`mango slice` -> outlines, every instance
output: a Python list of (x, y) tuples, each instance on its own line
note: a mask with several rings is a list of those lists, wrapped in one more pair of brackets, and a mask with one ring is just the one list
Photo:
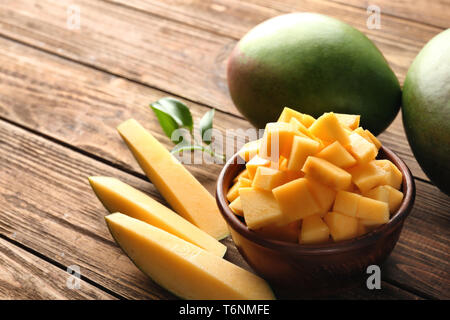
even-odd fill
[(237, 215), (242, 216), (243, 216), (243, 210), (240, 196), (239, 196), (229, 204), (230, 209)]
[(339, 191), (336, 196), (335, 203), (334, 201), (333, 211), (353, 217), (356, 217), (358, 209), (358, 207), (361, 196), (355, 193), (344, 191)]
[(129, 216), (153, 225), (204, 249), (223, 258), (226, 251), (227, 247), (211, 236), (186, 220), (171, 210), (140, 191), (117, 179), (109, 177), (95, 176), (88, 179), (95, 193), (104, 206), (110, 213), (119, 211)]
[(287, 169), (293, 171), (300, 171), (302, 168), (308, 156), (314, 155), (319, 151), (320, 145), (317, 141), (311, 139), (298, 136), (295, 136), (293, 140), (291, 152), (290, 151), (290, 156), (288, 161), (288, 165)]
[(366, 220), (370, 220), (377, 223), (383, 224), (389, 221), (389, 208), (387, 202), (380, 201), (365, 197), (360, 197), (356, 214), (356, 217), (362, 219)]
[(266, 125), (264, 133), (259, 151), (259, 156), (266, 159), (274, 160), (278, 160), (280, 156), (289, 157), (290, 152), (295, 131), (293, 127), (290, 123), (278, 122), (273, 123), (269, 123)]
[(324, 216), (324, 220), (330, 229), (330, 233), (334, 241), (339, 241), (351, 239), (358, 235), (358, 219), (350, 216), (335, 212), (329, 212)]
[(322, 140), (330, 142), (339, 141), (342, 145), (346, 145), (350, 143), (349, 137), (343, 126), (341, 124), (336, 116), (333, 112), (325, 113), (314, 122), (308, 129), (313, 135)]
[(246, 163), (256, 155), (258, 154), (261, 142), (261, 138), (260, 140), (251, 141), (245, 144), (238, 152), (239, 155)]
[(265, 159), (257, 155), (256, 155), (248, 162), (247, 162), (246, 166), (249, 178), (252, 180), (254, 177), (256, 173), (257, 168), (261, 166), (268, 167), (272, 164), (271, 163), (270, 160)]
[(357, 161), (337, 140), (335, 142), (327, 146), (318, 153), (316, 157), (326, 160), (331, 163), (341, 168), (347, 168), (356, 165)]
[(130, 119), (119, 125), (117, 129), (143, 170), (151, 181), (175, 211), (192, 223), (215, 238), (221, 240), (230, 234), (227, 226), (219, 211), (214, 198), (176, 158), (146, 130), (135, 119)]
[(186, 299), (232, 299), (275, 299), (273, 292), (265, 281), (259, 277), (227, 261), (165, 231), (138, 220), (119, 213), (115, 213), (105, 218), (112, 236), (128, 257), (147, 275), (163, 287), (177, 296)]
[(310, 178), (314, 180), (319, 181), (324, 184), (328, 186), (337, 190), (346, 189), (350, 187), (352, 180), (352, 176), (346, 171), (323, 159), (318, 158), (313, 156), (309, 156), (306, 161), (302, 169), (302, 171), (306, 174), (306, 178)]
[(360, 135), (356, 133), (351, 133), (349, 136), (350, 142), (347, 147), (349, 151), (355, 158), (359, 163), (366, 163), (374, 159), (377, 155), (378, 151), (374, 144), (368, 141)]
[(309, 190), (313, 196), (320, 208), (320, 215), (322, 216), (330, 210), (332, 205), (335, 200), (336, 195), (336, 191), (322, 184), (311, 179), (307, 180), (307, 185)]
[(343, 125), (347, 127), (352, 130), (356, 129), (359, 125), (360, 121), (360, 115), (346, 114), (335, 113), (336, 117), (337, 117), (339, 122)]
[(391, 214), (397, 211), (400, 206), (403, 199), (403, 192), (399, 191), (388, 185), (384, 186), (380, 186), (373, 189), (367, 192), (364, 196), (377, 200), (382, 201), (388, 203), (389, 209)]
[(301, 231), (299, 235), (299, 243), (304, 244), (317, 244), (326, 242), (329, 240), (330, 230), (326, 223), (322, 219), (318, 214), (303, 218), (302, 224)]
[(286, 174), (282, 171), (270, 168), (264, 167), (258, 167), (254, 178), (252, 182), (252, 187), (262, 189), (268, 191), (270, 191), (276, 187), (284, 183), (286, 179)]
[(257, 229), (272, 224), (281, 219), (282, 213), (279, 205), (272, 194), (272, 192), (253, 188), (240, 188), (239, 192), (245, 221), (249, 229)]
[(283, 213), (283, 219), (278, 221), (278, 225), (283, 225), (306, 217), (320, 212), (320, 208), (313, 196), (308, 187), (308, 182), (305, 178), (301, 178), (282, 185), (272, 190), (272, 192)]

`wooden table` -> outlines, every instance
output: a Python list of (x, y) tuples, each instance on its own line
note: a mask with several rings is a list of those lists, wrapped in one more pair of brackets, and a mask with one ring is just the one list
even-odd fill
[[(381, 8), (381, 29), (367, 29), (367, 1), (357, 0), (247, 0), (184, 1), (180, 0), (143, 1), (139, 0), (2, 0), (0, 6), (0, 299), (169, 299), (174, 297), (154, 283), (138, 270), (114, 243), (104, 223), (105, 211), (89, 187), (87, 177), (91, 175), (115, 176), (161, 200), (159, 194), (145, 176), (114, 129), (121, 121), (135, 117), (160, 140), (171, 147), (147, 104), (167, 95), (178, 97), (190, 106), (196, 121), (211, 107), (216, 108), (215, 127), (221, 129), (250, 127), (233, 106), (227, 90), (225, 67), (226, 58), (239, 38), (254, 25), (270, 17), (293, 11), (311, 11), (331, 15), (351, 24), (369, 36), (382, 51), (402, 83), (408, 67), (423, 45), (436, 34), (450, 26), (450, 1), (399, 1), (379, 0), (369, 1)], [(347, 299), (450, 299), (449, 245), (450, 241), (450, 199), (431, 184), (415, 160), (407, 143), (399, 116), (380, 138), (384, 144), (398, 153), (409, 166), (416, 179), (417, 195), (414, 209), (407, 221), (395, 250), (382, 268), (382, 289), (370, 291), (363, 287), (332, 297)], [(195, 176), (213, 193), (221, 165), (189, 166)], [(67, 267), (74, 265), (80, 268), (82, 278), (80, 289), (69, 289)], [(227, 239), (227, 259), (246, 267), (231, 240)], [(80, 15), (78, 29), (77, 11)]]

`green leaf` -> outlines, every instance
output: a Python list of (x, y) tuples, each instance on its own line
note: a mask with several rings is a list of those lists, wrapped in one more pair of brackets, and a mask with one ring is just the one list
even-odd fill
[(187, 127), (192, 134), (193, 128), (193, 119), (189, 109), (184, 103), (174, 98), (170, 97), (165, 97), (157, 101), (158, 104), (164, 108), (164, 112), (171, 116), (176, 123), (177, 123), (179, 127)]
[[(154, 103), (150, 105), (156, 116), (163, 130), (167, 137), (171, 139), (173, 131), (174, 131), (179, 128), (178, 124), (170, 115), (166, 113), (164, 107), (163, 107), (157, 102)], [(180, 141), (175, 141), (173, 142), (177, 143)]]
[(202, 140), (205, 144), (210, 144), (211, 142), (211, 136), (205, 136), (205, 133), (213, 127), (213, 119), (215, 110), (213, 109), (212, 109), (206, 113), (205, 114), (202, 118), (199, 123)]

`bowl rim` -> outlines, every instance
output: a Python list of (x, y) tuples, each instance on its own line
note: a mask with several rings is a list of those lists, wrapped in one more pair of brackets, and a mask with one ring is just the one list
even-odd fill
[[(250, 241), (263, 247), (281, 252), (294, 252), (298, 254), (308, 254), (312, 255), (323, 254), (334, 254), (339, 252), (350, 251), (375, 244), (381, 237), (391, 233), (400, 225), (409, 214), (413, 206), (415, 198), (415, 184), (413, 176), (404, 161), (388, 148), (381, 146), (378, 154), (377, 159), (387, 159), (393, 162), (402, 173), (402, 189), (404, 196), (399, 209), (391, 215), (390, 221), (365, 234), (352, 239), (337, 242), (321, 244), (303, 244), (287, 242), (266, 238), (248, 228), (230, 209), (226, 196), (227, 191), (230, 186), (226, 185), (228, 172), (236, 167), (234, 166), (245, 167), (245, 161), (236, 153), (229, 159), (222, 169), (219, 176), (216, 187), (216, 201), (222, 215), (231, 229)], [(236, 170), (235, 175), (227, 182), (231, 183), (234, 178), (241, 170)], [(237, 161), (239, 156), (240, 161)]]

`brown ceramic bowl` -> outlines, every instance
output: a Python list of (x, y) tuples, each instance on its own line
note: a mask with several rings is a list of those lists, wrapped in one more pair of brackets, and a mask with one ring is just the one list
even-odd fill
[(216, 192), (216, 200), (220, 210), (230, 229), (232, 238), (239, 251), (248, 263), (256, 272), (270, 283), (275, 290), (291, 297), (314, 297), (334, 293), (340, 289), (348, 288), (359, 283), (368, 277), (366, 270), (369, 265), (381, 265), (390, 254), (398, 241), (404, 221), (413, 207), (415, 196), (415, 183), (410, 171), (404, 162), (395, 153), (382, 146), (377, 159), (388, 159), (398, 167), (403, 175), (402, 190), (404, 194), (404, 198), (398, 211), (391, 215), (390, 221), (366, 234), (353, 239), (340, 242), (316, 245), (304, 245), (268, 239), (247, 228), (246, 224), (232, 212), (228, 205), (226, 195), (234, 177), (245, 168), (241, 158), (238, 164), (238, 154), (234, 155), (226, 164), (222, 170), (218, 180)]

